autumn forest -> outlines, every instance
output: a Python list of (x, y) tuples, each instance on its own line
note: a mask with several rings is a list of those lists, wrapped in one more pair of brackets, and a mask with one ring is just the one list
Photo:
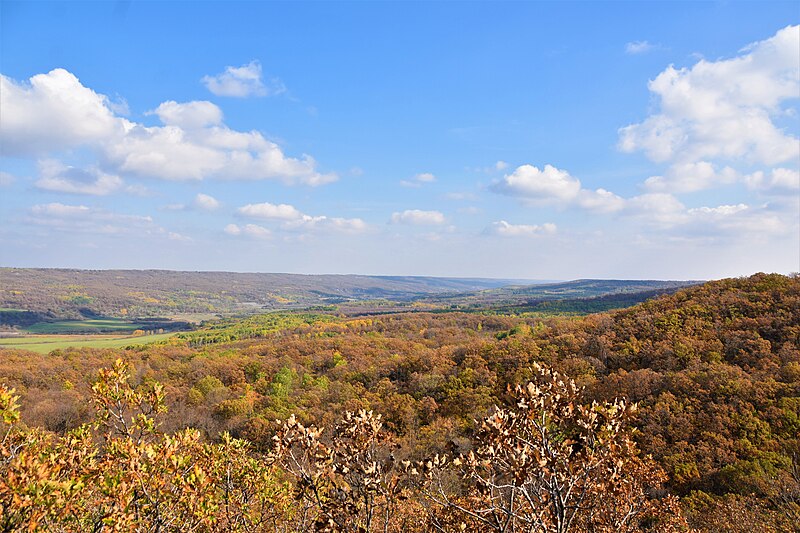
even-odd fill
[(796, 531), (800, 518), (800, 277), (759, 273), (749, 278), (727, 279), (684, 288), (623, 309), (594, 314), (520, 313), (405, 310), (375, 314), (348, 314), (329, 309), (259, 313), (209, 321), (156, 342), (120, 348), (63, 348), (40, 354), (7, 345), (0, 353), (0, 529), (7, 531), (607, 531)]

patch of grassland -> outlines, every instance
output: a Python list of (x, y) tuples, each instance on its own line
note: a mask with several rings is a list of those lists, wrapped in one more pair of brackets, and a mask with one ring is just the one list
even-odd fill
[(40, 322), (27, 327), (26, 331), (37, 334), (84, 333), (115, 332), (131, 332), (137, 329), (142, 329), (143, 325), (133, 322), (111, 318), (102, 318), (103, 319), (68, 320), (53, 322)]
[(0, 338), (0, 348), (17, 348), (45, 354), (57, 349), (89, 347), (94, 348), (120, 348), (128, 346), (147, 344), (165, 340), (173, 335), (172, 333), (139, 336), (99, 335), (42, 335), (19, 337)]

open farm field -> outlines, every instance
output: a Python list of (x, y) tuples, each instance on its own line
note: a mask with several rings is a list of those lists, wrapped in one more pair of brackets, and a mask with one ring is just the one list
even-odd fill
[(101, 319), (71, 320), (67, 320), (52, 322), (39, 322), (24, 329), (30, 333), (43, 334), (97, 333), (106, 332), (132, 332), (138, 329), (147, 329), (148, 324), (128, 321), (112, 318), (103, 318)]
[(123, 348), (128, 346), (143, 345), (165, 340), (173, 335), (172, 333), (159, 334), (142, 336), (120, 335), (40, 335), (0, 338), (0, 349), (7, 348), (15, 348), (28, 350), (38, 353), (45, 354), (57, 349), (74, 348)]

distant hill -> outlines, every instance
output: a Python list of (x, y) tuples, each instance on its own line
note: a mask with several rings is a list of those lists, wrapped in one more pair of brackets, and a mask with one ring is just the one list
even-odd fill
[(538, 312), (556, 314), (582, 314), (629, 306), (653, 296), (695, 283), (688, 281), (581, 280), (559, 283), (504, 279), (421, 277), (411, 276), (311, 275), (268, 273), (194, 272), (155, 270), (91, 270), (0, 268), (0, 324), (25, 326), (40, 321), (110, 317), (146, 318), (226, 315), (319, 307), (350, 314), (417, 309), (426, 310), (486, 310), (500, 312)]
[(300, 308), (354, 301), (381, 299), (404, 302), (435, 294), (474, 291), (520, 283), (525, 280), (345, 275), (309, 275), (266, 273), (192, 272), (157, 270), (93, 270), (0, 268), (0, 321), (24, 312), (35, 313), (34, 317), (25, 315), (26, 320), (121, 316), (142, 317), (194, 313), (219, 313), (226, 314), (250, 311)]
[(518, 285), (485, 289), (468, 293), (435, 295), (424, 298), (422, 301), (461, 310), (480, 309), (488, 309), (500, 312), (557, 312), (578, 313), (596, 312), (633, 305), (655, 296), (673, 292), (681, 288), (702, 283), (698, 281), (626, 280), (601, 280), (583, 279), (573, 281), (522, 286)]

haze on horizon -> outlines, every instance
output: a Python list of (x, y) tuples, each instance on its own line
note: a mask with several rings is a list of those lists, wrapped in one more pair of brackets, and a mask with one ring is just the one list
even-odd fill
[(0, 13), (0, 266), (273, 272), (539, 279), (701, 279), (800, 270), (800, 28), (796, 2), (676, 3), (466, 3), (4, 2)]

